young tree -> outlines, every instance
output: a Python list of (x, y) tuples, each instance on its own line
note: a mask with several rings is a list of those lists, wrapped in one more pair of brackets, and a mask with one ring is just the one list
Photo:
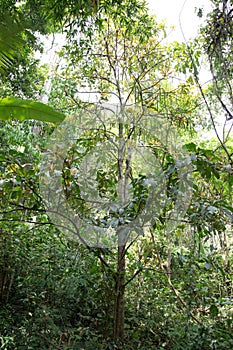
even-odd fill
[[(183, 173), (183, 179), (179, 175), (179, 167), (176, 163), (180, 156), (179, 146), (174, 147), (177, 140), (169, 140), (174, 136), (172, 125), (186, 125), (192, 122), (192, 111), (195, 106), (195, 98), (188, 91), (191, 85), (190, 81), (173, 86), (174, 66), (173, 53), (176, 48), (163, 46), (162, 41), (165, 35), (164, 26), (156, 22), (154, 17), (149, 16), (145, 4), (139, 1), (134, 1), (134, 7), (128, 0), (119, 4), (111, 5), (110, 12), (105, 14), (101, 20), (101, 30), (91, 37), (76, 30), (70, 34), (70, 41), (62, 54), (65, 58), (64, 69), (58, 69), (50, 101), (57, 96), (56, 87), (64, 91), (69, 110), (79, 114), (78, 123), (72, 117), (51, 138), (48, 151), (42, 163), (42, 192), (47, 201), (47, 208), (54, 220), (59, 226), (76, 234), (89, 249), (96, 245), (99, 257), (110, 278), (115, 280), (113, 330), (114, 338), (124, 340), (124, 319), (125, 287), (144, 269), (141, 267), (129, 277), (126, 266), (128, 250), (136, 238), (144, 233), (145, 227), (164, 211), (175, 221), (175, 210), (183, 212), (180, 194), (174, 190), (182, 184), (180, 191), (185, 206), (185, 191), (189, 192), (190, 188), (185, 188), (188, 168)], [(113, 244), (117, 244), (116, 267), (109, 264), (98, 245), (106, 247), (112, 249)], [(95, 100), (83, 101), (79, 96), (90, 93), (95, 95)], [(72, 213), (67, 206), (66, 200), (76, 210)], [(104, 235), (110, 231), (110, 242)], [(93, 155), (85, 161), (91, 151)], [(63, 181), (58, 179), (63, 173)], [(65, 196), (60, 193), (63, 187)], [(64, 108), (64, 99), (60, 106)], [(92, 191), (88, 190), (88, 186), (92, 186)], [(99, 147), (95, 154), (94, 147)], [(67, 82), (73, 82), (70, 87)], [(67, 157), (66, 152), (71, 147)], [(82, 130), (77, 132), (74, 128)]]

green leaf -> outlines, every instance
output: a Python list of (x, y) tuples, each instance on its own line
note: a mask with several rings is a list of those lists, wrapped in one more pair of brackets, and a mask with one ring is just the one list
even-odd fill
[(210, 312), (213, 317), (217, 316), (218, 314), (218, 309), (216, 305), (212, 304), (210, 307)]
[(232, 186), (233, 186), (233, 175), (230, 175), (229, 180), (229, 185)]
[(197, 148), (196, 143), (195, 145), (192, 141), (191, 143), (185, 144), (185, 146), (188, 150), (189, 151), (196, 152), (197, 150)]
[(0, 99), (0, 120), (12, 120), (10, 119), (24, 120), (33, 119), (45, 122), (58, 123), (62, 122), (65, 117), (62, 113), (56, 111), (52, 108), (40, 102), (35, 102), (35, 101), (19, 99), (20, 98), (9, 97), (11, 98), (6, 98)]

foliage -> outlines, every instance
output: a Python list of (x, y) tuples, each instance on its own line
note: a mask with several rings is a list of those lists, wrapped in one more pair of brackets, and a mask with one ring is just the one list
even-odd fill
[(25, 43), (19, 35), (19, 33), (23, 31), (24, 29), (23, 24), (20, 22), (14, 22), (13, 19), (5, 14), (3, 19), (2, 17), (1, 19), (0, 28), (0, 57), (1, 67), (6, 69), (10, 64), (15, 55), (17, 47), (19, 49), (22, 48)]
[[(55, 24), (66, 22), (69, 41), (62, 54), (66, 59), (66, 66), (56, 71), (49, 104), (69, 115), (70, 121), (83, 114), (89, 129), (73, 142), (63, 162), (63, 189), (69, 204), (84, 217), (102, 227), (110, 225), (117, 229), (129, 218), (133, 219), (144, 209), (148, 195), (148, 186), (145, 169), (139, 161), (130, 163), (129, 152), (121, 153), (120, 142), (125, 142), (127, 151), (136, 144), (146, 147), (159, 162), (165, 178), (167, 202), (142, 235), (141, 227), (135, 240), (120, 254), (116, 247), (103, 248), (80, 244), (55, 227), (44, 207), (39, 189), (39, 167), (49, 139), (55, 127), (42, 121), (61, 122), (65, 116), (40, 103), (26, 99), (37, 99), (41, 89), (29, 91), (35, 77), (33, 64), (26, 83), (12, 66), (5, 67), (2, 77), (3, 81), (0, 117), (0, 192), (0, 346), (3, 350), (19, 349), (128, 349), (207, 350), (232, 348), (233, 317), (232, 240), (231, 233), (233, 217), (232, 200), (233, 173), (231, 159), (233, 152), (232, 139), (229, 133), (222, 144), (218, 140), (202, 141), (194, 138), (193, 121), (203, 118), (190, 70), (199, 64), (200, 50), (194, 63), (189, 60), (189, 53), (182, 44), (162, 45), (161, 41), (165, 34), (164, 26), (148, 15), (144, 2), (136, 1), (101, 1), (88, 3), (55, 2), (43, 2), (27, 1), (17, 10), (14, 1), (2, 1), (0, 5), (25, 14), (45, 31), (51, 30), (51, 23)], [(161, 115), (177, 128), (179, 135), (186, 135), (187, 160), (193, 172), (193, 192), (191, 202), (186, 215), (171, 232), (166, 231), (166, 220), (176, 201), (179, 188), (178, 167), (173, 153), (164, 146), (161, 140), (145, 128), (132, 128), (135, 117), (145, 116), (147, 110), (153, 116)], [(100, 217), (97, 208), (82, 200), (78, 176), (84, 157), (98, 147), (100, 157), (101, 144), (116, 145), (113, 159), (104, 153), (102, 167), (93, 173), (100, 200), (108, 199), (117, 205)], [(113, 107), (112, 96), (117, 99), (130, 123), (121, 124), (119, 119), (112, 120), (112, 113), (106, 123), (93, 124), (93, 115), (102, 116), (96, 105), (109, 103)], [(125, 337), (113, 338), (117, 289), (123, 281), (125, 312), (124, 319)], [(119, 208), (117, 200), (120, 169), (128, 176), (130, 195), (127, 205)], [(32, 58), (21, 47), (17, 61), (25, 73)], [(80, 91), (96, 90), (97, 102), (83, 100)], [(182, 71), (188, 73), (187, 79), (174, 86), (172, 77)], [(132, 167), (127, 174), (118, 164), (121, 158)], [(88, 35), (89, 14), (94, 12), (93, 21), (97, 21), (97, 27), (92, 27)], [(83, 30), (80, 38), (74, 30), (83, 17)], [(39, 86), (43, 85), (45, 72), (39, 70)], [(56, 175), (51, 162), (47, 173), (52, 177)], [(7, 86), (7, 77), (11, 74), (17, 79)], [(119, 257), (125, 259), (124, 269), (119, 269)], [(85, 14), (75, 20), (82, 8)], [(27, 100), (11, 98), (12, 94)], [(51, 22), (44, 16), (47, 10)], [(134, 107), (126, 106), (129, 101)], [(20, 112), (23, 104), (25, 113)]]
[[(1, 87), (3, 95), (12, 94), (16, 94), (15, 88), (17, 92), (19, 96), (21, 87), (23, 97), (26, 96), (36, 96), (32, 88), (30, 79), (35, 78), (42, 79), (39, 75), (34, 72), (37, 68), (34, 60), (29, 58), (30, 52), (32, 51), (27, 43), (28, 40), (31, 44), (35, 41), (35, 37), (27, 30), (28, 26), (22, 19), (21, 13), (14, 13), (12, 18), (10, 15), (10, 8), (5, 8), (1, 15), (0, 34), (0, 58), (1, 82), (5, 85)], [(6, 97), (0, 100), (0, 120), (7, 120), (11, 118), (22, 119), (36, 119), (55, 123), (64, 119), (64, 116), (60, 113), (53, 111), (50, 107), (38, 102), (19, 99), (11, 97), (12, 98)], [(16, 68), (13, 72), (12, 66), (13, 62), (17, 63)], [(21, 49), (19, 54), (17, 54), (16, 49)], [(27, 80), (30, 84), (30, 87), (28, 88)]]
[[(202, 34), (204, 38), (204, 47), (208, 57), (209, 65), (213, 77), (214, 91), (228, 120), (232, 119), (233, 117), (231, 113), (233, 96), (232, 93), (232, 66), (230, 57), (232, 56), (233, 12), (232, 2), (227, 0), (222, 1), (213, 1), (214, 10), (208, 15), (206, 26), (202, 30)], [(226, 97), (228, 101), (224, 101)]]

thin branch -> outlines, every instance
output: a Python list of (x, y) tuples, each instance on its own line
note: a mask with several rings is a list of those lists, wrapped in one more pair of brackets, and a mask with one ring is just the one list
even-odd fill
[(140, 267), (133, 275), (127, 282), (124, 282), (126, 283), (122, 286), (124, 286), (124, 288), (138, 275), (141, 271), (143, 271), (144, 268), (142, 267)]

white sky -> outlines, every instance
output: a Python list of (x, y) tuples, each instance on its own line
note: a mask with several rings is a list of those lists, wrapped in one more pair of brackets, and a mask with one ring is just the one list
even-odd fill
[[(169, 40), (174, 41), (172, 40), (182, 41), (187, 40), (194, 37), (197, 33), (199, 25), (203, 22), (203, 20), (206, 15), (211, 9), (211, 4), (210, 0), (147, 0), (151, 13), (155, 14), (159, 22), (165, 19), (165, 23), (169, 26), (175, 26), (175, 29), (170, 32), (169, 36)], [(199, 18), (195, 12), (195, 8), (203, 8), (203, 18)]]

